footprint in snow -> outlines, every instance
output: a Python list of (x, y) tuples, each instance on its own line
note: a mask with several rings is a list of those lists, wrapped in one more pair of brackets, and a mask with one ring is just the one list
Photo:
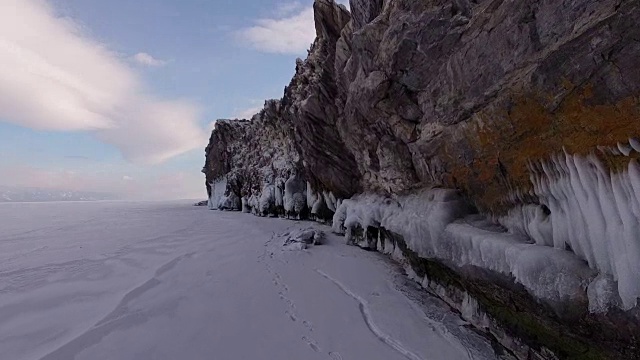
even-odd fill
[(303, 323), (303, 324), (311, 333), (313, 330), (312, 324), (308, 321), (304, 320)]
[(320, 352), (320, 349), (316, 343), (312, 340), (305, 336), (303, 336), (302, 339), (303, 340), (316, 352)]
[(297, 321), (297, 317), (292, 313), (288, 311), (286, 311), (286, 313), (293, 322), (296, 322)]

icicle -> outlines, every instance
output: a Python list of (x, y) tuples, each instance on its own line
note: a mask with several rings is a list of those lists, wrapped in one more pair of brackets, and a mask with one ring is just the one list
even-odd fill
[(618, 142), (617, 145), (619, 151), (624, 155), (628, 157), (633, 149), (629, 145)]

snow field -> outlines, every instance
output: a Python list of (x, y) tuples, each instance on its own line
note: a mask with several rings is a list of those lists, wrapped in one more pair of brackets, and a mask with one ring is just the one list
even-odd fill
[[(13, 204), (0, 207), (0, 325), (0, 346), (3, 358), (15, 360), (122, 359), (381, 359), (495, 359), (489, 342), (466, 327), (463, 321), (440, 301), (408, 286), (396, 267), (379, 255), (345, 245), (341, 237), (327, 234), (322, 245), (295, 252), (282, 246), (289, 235), (301, 239), (309, 236), (309, 224), (250, 216), (239, 212), (213, 212), (185, 203), (107, 203), (74, 204)], [(329, 233), (329, 228), (313, 224), (311, 234)]]

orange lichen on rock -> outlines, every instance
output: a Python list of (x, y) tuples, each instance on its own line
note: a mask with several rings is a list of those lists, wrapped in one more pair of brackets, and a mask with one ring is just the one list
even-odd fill
[[(505, 211), (509, 193), (515, 191), (526, 194), (531, 190), (530, 173), (527, 165), (532, 161), (548, 160), (552, 155), (565, 151), (570, 154), (586, 154), (595, 153), (615, 172), (627, 166), (630, 158), (621, 155), (617, 156), (598, 152), (598, 146), (616, 148), (619, 143), (628, 144), (630, 138), (640, 135), (640, 103), (636, 97), (628, 97), (614, 104), (589, 104), (593, 99), (592, 87), (588, 85), (578, 91), (567, 84), (570, 93), (556, 110), (549, 110), (543, 106), (539, 96), (516, 95), (511, 98), (511, 108), (507, 110), (484, 110), (476, 115), (476, 126), (467, 130), (474, 155), (472, 170), (467, 165), (449, 161), (451, 177), (457, 181), (455, 185), (470, 194), (474, 194), (473, 199), (481, 210), (497, 213)], [(456, 159), (455, 150), (448, 149), (448, 161)], [(639, 156), (635, 152), (632, 157)]]

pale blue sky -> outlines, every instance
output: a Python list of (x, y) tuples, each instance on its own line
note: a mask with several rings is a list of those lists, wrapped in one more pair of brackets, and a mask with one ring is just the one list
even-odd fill
[(0, 23), (0, 63), (0, 67), (16, 70), (0, 72), (0, 83), (13, 84), (0, 87), (0, 97), (14, 96), (17, 100), (0, 102), (0, 185), (57, 187), (72, 190), (110, 191), (132, 198), (154, 198), (201, 197), (204, 193), (203, 178), (199, 172), (204, 162), (203, 152), (213, 120), (249, 114), (261, 106), (265, 99), (281, 97), (283, 89), (293, 75), (296, 57), (304, 57), (313, 37), (312, 0), (289, 1), (273, 0), (47, 0), (5, 0), (0, 6)]

